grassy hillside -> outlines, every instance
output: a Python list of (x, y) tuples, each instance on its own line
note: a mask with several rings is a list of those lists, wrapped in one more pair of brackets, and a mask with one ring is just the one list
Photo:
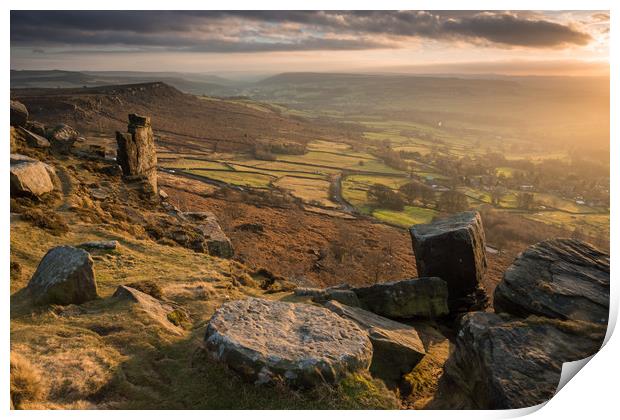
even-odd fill
[[(101, 172), (105, 164), (71, 157), (60, 159), (32, 152), (62, 173), (63, 189), (39, 202), (20, 198), (11, 200), (11, 327), (12, 400), (18, 409), (84, 409), (88, 408), (147, 409), (324, 409), (399, 408), (397, 395), (367, 373), (351, 374), (334, 387), (326, 386), (305, 392), (282, 387), (260, 387), (243, 381), (223, 365), (213, 362), (202, 347), (207, 322), (215, 309), (225, 302), (254, 295), (269, 299), (291, 299), (290, 286), (282, 279), (269, 286), (262, 285), (262, 277), (244, 264), (195, 252), (169, 241), (154, 239), (170, 220), (157, 227), (157, 223), (167, 217), (162, 208), (141, 202), (118, 178)], [(44, 254), (53, 246), (115, 239), (119, 245), (114, 251), (91, 250), (99, 298), (86, 304), (62, 306), (34, 306), (24, 289)], [(117, 287), (126, 284), (139, 285), (162, 302), (175, 308), (176, 317), (160, 313), (155, 304), (137, 303), (112, 296)]]
[(284, 116), (268, 107), (260, 108), (249, 106), (241, 101), (205, 100), (182, 92), (164, 83), (148, 83), (144, 84), (63, 89), (13, 89), (10, 96), (22, 102), (31, 110), (32, 119), (53, 125), (61, 121), (77, 128), (83, 133), (105, 133), (110, 136), (115, 130), (125, 130), (128, 111), (151, 116), (154, 129), (160, 137), (160, 144), (168, 145), (176, 151), (201, 149), (246, 150), (253, 148), (255, 144), (275, 142), (284, 140), (304, 144), (312, 139), (325, 134), (315, 127), (296, 119)]

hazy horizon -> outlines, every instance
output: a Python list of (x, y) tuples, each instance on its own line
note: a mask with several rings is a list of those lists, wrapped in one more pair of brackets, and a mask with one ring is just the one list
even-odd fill
[(605, 76), (609, 74), (609, 13), (598, 11), (486, 11), (403, 11), (399, 12), (297, 11), (198, 11), (11, 11), (11, 69), (22, 70), (116, 71), (179, 72), (253, 77), (289, 72), (440, 74), (482, 75)]

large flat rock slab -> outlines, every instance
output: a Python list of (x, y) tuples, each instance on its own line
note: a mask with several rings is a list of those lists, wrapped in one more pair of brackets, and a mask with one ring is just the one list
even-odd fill
[(480, 214), (472, 211), (460, 213), (428, 224), (419, 224), (411, 227), (410, 232), (419, 276), (424, 277), (432, 276), (439, 277), (447, 282), (449, 293), (449, 305), (452, 312), (459, 312), (485, 307), (487, 298), (481, 285), (487, 266), (485, 247), (485, 237)]
[(521, 317), (535, 315), (568, 320), (579, 320), (607, 324), (609, 311), (610, 276), (609, 255), (584, 242), (571, 239), (554, 239), (533, 245), (523, 252), (506, 271), (502, 280), (495, 290), (494, 305), (496, 312), (505, 312)]
[(336, 383), (349, 372), (368, 369), (372, 359), (372, 346), (366, 333), (353, 322), (343, 318), (324, 308), (306, 304), (298, 304), (251, 298), (226, 303), (219, 308), (210, 320), (205, 337), (205, 344), (214, 358), (224, 363), (247, 379), (259, 384), (282, 381), (293, 386), (306, 387), (327, 383)]
[(373, 347), (373, 357), (370, 369), (371, 373), (385, 381), (390, 385), (396, 385), (401, 380), (402, 376), (410, 372), (421, 360), (425, 354), (425, 349), (423, 343), (414, 327), (385, 318), (360, 308), (348, 306), (335, 301), (327, 301), (324, 306), (341, 316), (351, 320), (367, 331)]
[(375, 284), (367, 287), (354, 288), (353, 290), (357, 296), (362, 308), (383, 316), (393, 318), (435, 318), (448, 314), (448, 289), (445, 281), (436, 277), (428, 277), (424, 278), (417, 278), (399, 281)]
[(543, 403), (553, 397), (559, 383), (563, 363), (583, 359), (599, 350), (605, 334), (605, 327), (599, 324), (570, 321), (562, 321), (539, 317), (522, 319), (482, 312), (465, 314), (456, 342), (456, 349), (445, 365), (445, 375), (440, 390), (440, 402), (436, 408), (465, 409), (508, 409), (530, 407)]

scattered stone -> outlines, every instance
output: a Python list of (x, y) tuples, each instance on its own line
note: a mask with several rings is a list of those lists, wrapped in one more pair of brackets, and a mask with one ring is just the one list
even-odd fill
[(142, 191), (155, 197), (158, 191), (157, 184), (157, 160), (154, 139), (150, 119), (149, 117), (141, 116), (134, 114), (128, 114), (129, 121), (128, 128), (126, 133), (116, 132), (116, 138), (118, 147), (117, 156), (117, 162), (121, 167), (126, 181), (139, 184)]
[(323, 296), (325, 293), (325, 289), (319, 288), (299, 287), (294, 290), (294, 294), (295, 296), (304, 297), (311, 297), (311, 298)]
[(35, 304), (59, 304), (63, 305), (74, 304), (79, 304), (98, 298), (93, 266), (93, 261), (87, 251), (69, 246), (58, 246), (49, 250), (40, 262), (27, 287), (30, 294)]
[(529, 407), (548, 401), (555, 394), (560, 378), (563, 363), (583, 359), (599, 350), (605, 334), (605, 326), (582, 322), (554, 320), (536, 317), (521, 319), (500, 316), (493, 313), (477, 312), (464, 315), (462, 326), (457, 338), (455, 350), (445, 365), (445, 374), (440, 387), (441, 405), (433, 408), (468, 409), (509, 409)]
[(88, 151), (90, 155), (95, 156), (101, 158), (105, 158), (106, 156), (106, 151), (105, 146), (104, 146), (100, 144), (90, 144), (88, 147)]
[(235, 227), (235, 230), (245, 231), (255, 233), (262, 233), (264, 232), (264, 228), (262, 224), (258, 223), (245, 223), (239, 225)]
[(419, 276), (438, 276), (447, 282), (449, 293), (449, 305), (451, 312), (461, 312), (476, 309), (483, 309), (487, 303), (487, 297), (481, 282), (486, 271), (487, 265), (485, 250), (485, 237), (479, 212), (465, 212), (428, 224), (420, 224), (412, 226), (410, 230), (416, 261)]
[(157, 299), (163, 299), (163, 291), (158, 284), (151, 280), (142, 280), (144, 281), (135, 282), (127, 284), (126, 286), (130, 287), (139, 291), (147, 294)]
[(609, 255), (584, 242), (571, 239), (553, 239), (531, 246), (520, 255), (506, 271), (502, 280), (494, 291), (494, 306), (496, 312), (505, 312), (520, 317), (536, 315), (567, 320), (579, 320), (599, 323), (607, 325), (609, 313), (610, 289), (610, 264)]
[(20, 136), (19, 136), (15, 127), (11, 126), (10, 129), (10, 153), (16, 153), (18, 148), (18, 143)]
[(175, 215), (181, 212), (179, 208), (169, 202), (166, 201), (161, 203), (162, 207), (169, 213), (171, 214), (175, 214)]
[(108, 165), (104, 167), (101, 169), (101, 173), (106, 174), (104, 175), (116, 176), (121, 175), (122, 171), (121, 167), (117, 164), (111, 164), (113, 165)]
[(52, 149), (57, 152), (64, 154), (70, 153), (73, 146), (79, 135), (77, 131), (68, 125), (65, 124), (61, 124), (48, 131), (48, 137), (50, 141)]
[(20, 136), (26, 143), (29, 146), (35, 148), (40, 148), (42, 149), (50, 147), (50, 142), (45, 138), (26, 129), (22, 127), (17, 127), (17, 132)]
[(349, 306), (358, 307), (361, 305), (359, 300), (354, 291), (350, 290), (350, 288), (345, 288), (341, 286), (336, 286), (325, 289), (317, 288), (295, 288), (293, 293), (297, 296), (304, 297), (311, 297), (312, 301), (319, 303), (324, 303), (332, 300)]
[(159, 196), (162, 201), (164, 201), (168, 200), (169, 196), (163, 189), (159, 189)]
[(15, 153), (11, 153), (13, 154), (10, 154), (10, 165), (26, 162), (40, 162), (36, 159), (22, 154)]
[(217, 256), (223, 258), (230, 258), (233, 256), (234, 252), (232, 244), (230, 240), (225, 234), (221, 228), (214, 214), (210, 212), (184, 212), (179, 214), (183, 219), (192, 223), (196, 224), (203, 237), (203, 242), (205, 243), (205, 247), (208, 251), (209, 255)]
[(118, 246), (118, 241), (114, 240), (108, 241), (93, 241), (87, 242), (77, 245), (78, 248), (89, 250), (116, 250)]
[(205, 338), (205, 344), (213, 358), (224, 363), (247, 379), (259, 384), (283, 381), (295, 387), (309, 387), (326, 383), (335, 384), (349, 372), (369, 369), (372, 357), (372, 347), (367, 334), (354, 323), (323, 308), (305, 304), (297, 304), (250, 298), (226, 303), (217, 310), (209, 322)]
[(10, 102), (10, 125), (17, 127), (23, 127), (27, 123), (29, 115), (28, 111), (25, 105), (18, 101), (12, 100)]
[(313, 301), (320, 303), (327, 301), (334, 301), (353, 307), (357, 307), (362, 306), (355, 292), (351, 290), (331, 289), (327, 289), (324, 297), (314, 298)]
[(46, 135), (46, 127), (43, 123), (35, 121), (29, 121), (25, 124), (24, 128), (32, 132), (33, 133), (43, 137), (47, 136)]
[(367, 287), (353, 288), (363, 308), (380, 315), (392, 318), (411, 318), (415, 317), (434, 318), (448, 314), (448, 290), (446, 282), (437, 277), (425, 277), (400, 281), (375, 284)]
[(169, 319), (180, 320), (175, 311), (180, 311), (180, 310), (149, 295), (126, 285), (122, 285), (117, 288), (112, 297), (121, 300), (127, 300), (137, 305), (141, 312), (145, 314), (151, 319), (170, 332), (176, 335), (182, 335), (182, 329)]
[(408, 373), (418, 364), (425, 354), (424, 346), (414, 327), (391, 320), (359, 308), (352, 307), (333, 301), (329, 301), (324, 306), (337, 314), (353, 321), (368, 333), (371, 342), (373, 346), (373, 357), (370, 369), (372, 374), (384, 380), (390, 385), (395, 385), (401, 380), (402, 376)]
[(23, 155), (11, 154), (10, 173), (10, 180), (11, 196), (22, 196), (39, 197), (54, 190), (56, 174), (52, 167), (35, 159)]

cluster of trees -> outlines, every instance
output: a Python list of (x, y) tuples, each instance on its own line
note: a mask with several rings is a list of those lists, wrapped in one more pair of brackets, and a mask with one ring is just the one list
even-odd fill
[[(597, 161), (590, 158), (586, 159), (575, 153), (570, 160), (562, 159), (546, 159), (539, 161), (535, 161), (523, 159), (508, 159), (501, 153), (489, 151), (483, 155), (454, 156), (447, 153), (430, 153), (423, 155), (417, 152), (403, 152), (399, 153), (402, 159), (413, 159), (433, 166), (443, 175), (450, 179), (449, 186), (453, 188), (460, 186), (477, 186), (482, 185), (490, 189), (500, 188), (516, 190), (525, 185), (531, 186), (536, 191), (553, 193), (568, 199), (581, 198), (596, 205), (609, 205), (609, 165), (608, 160), (604, 159)], [(508, 176), (496, 173), (499, 167), (512, 167), (512, 173)], [(521, 208), (532, 207), (528, 202), (529, 198), (524, 196), (524, 204)]]
[(306, 153), (306, 145), (304, 144), (292, 142), (278, 142), (274, 143), (270, 143), (270, 152), (273, 153), (280, 154), (301, 155)]
[(517, 208), (525, 210), (531, 210), (534, 206), (535, 205), (534, 194), (525, 192), (522, 192), (517, 194)]
[(406, 204), (413, 205), (416, 200), (425, 205), (434, 205), (438, 210), (450, 213), (467, 210), (469, 206), (467, 198), (464, 194), (454, 190), (449, 190), (442, 193), (437, 201), (434, 191), (424, 184), (417, 182), (411, 182), (403, 185), (396, 191), (389, 187), (381, 184), (375, 184), (370, 187), (367, 192), (367, 196), (369, 201), (378, 207), (401, 212)]
[(409, 167), (408, 163), (404, 160), (399, 152), (393, 150), (389, 141), (390, 140), (384, 140), (374, 153), (378, 158), (382, 159), (385, 164), (393, 168), (400, 170), (406, 171)]
[(273, 143), (255, 144), (251, 152), (255, 159), (261, 160), (276, 161), (276, 154), (287, 154), (300, 155), (306, 153), (306, 145), (301, 143), (291, 142), (277, 142)]
[(401, 194), (382, 184), (374, 184), (367, 190), (367, 197), (369, 201), (380, 207), (392, 210), (399, 211), (404, 210), (405, 202)]

